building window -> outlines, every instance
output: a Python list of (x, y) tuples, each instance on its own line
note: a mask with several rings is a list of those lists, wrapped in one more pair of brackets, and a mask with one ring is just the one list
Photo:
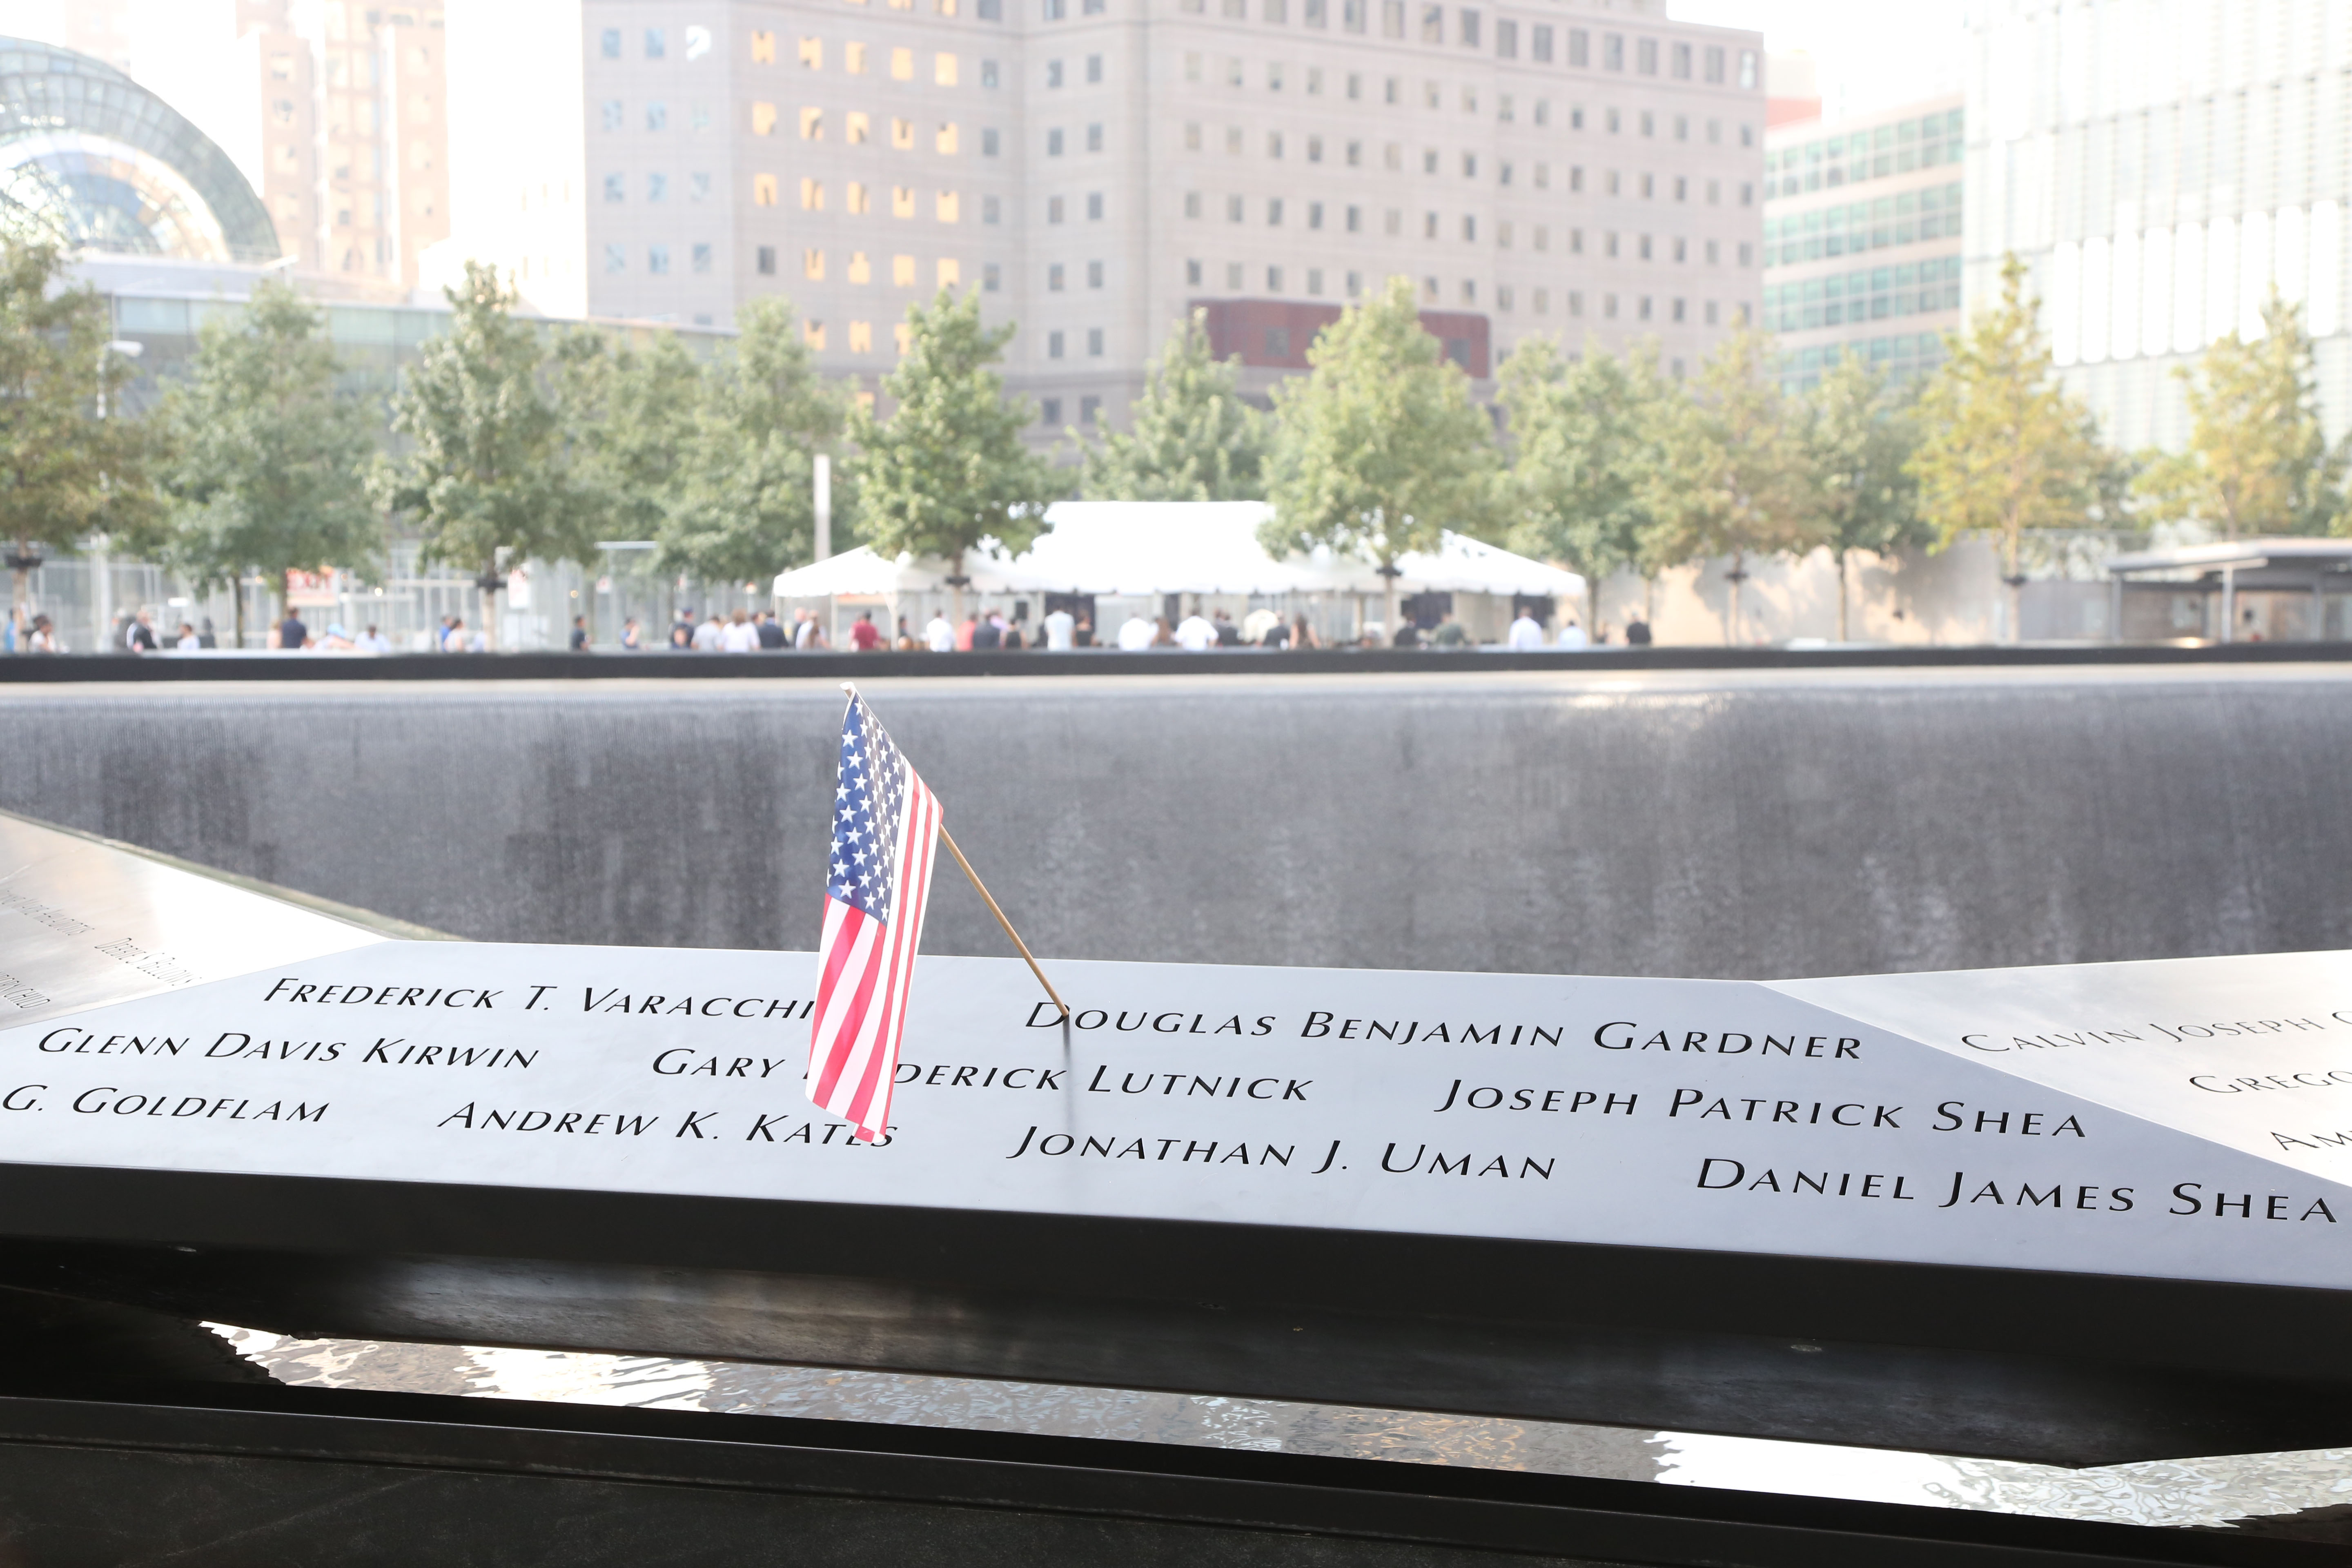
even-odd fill
[(1098, 84), (1103, 80), (1104, 71), (1103, 57), (1098, 54), (1087, 56), (1086, 64), (1086, 79), (1090, 84)]
[(1538, 225), (1532, 227), (1532, 247), (1538, 252), (1549, 251), (1549, 226)]
[(1387, 236), (1395, 237), (1402, 234), (1402, 212), (1397, 209), (1386, 209), (1384, 213), (1384, 232)]
[(1198, 219), (1202, 215), (1202, 200), (1200, 193), (1189, 192), (1184, 195), (1183, 206), (1184, 216), (1189, 219)]
[(1000, 84), (1000, 75), (998, 63), (992, 59), (985, 59), (982, 62), (981, 74), (981, 84), (983, 89), (997, 89)]
[(1101, 192), (1088, 193), (1087, 199), (1087, 216), (1089, 221), (1099, 221), (1103, 219), (1105, 209), (1105, 197)]
[(803, 37), (798, 40), (797, 56), (799, 63), (804, 69), (823, 69), (823, 40), (814, 37)]
[(1048, 268), (1047, 286), (1048, 291), (1059, 292), (1066, 289), (1066, 269), (1062, 263), (1050, 264)]
[(867, 353), (872, 352), (872, 329), (870, 321), (853, 321), (848, 323), (847, 348), (851, 353)]
[(1568, 313), (1572, 316), (1581, 316), (1583, 312), (1583, 298), (1580, 290), (1568, 290), (1565, 298)]
[(1324, 205), (1318, 201), (1308, 205), (1307, 211), (1307, 227), (1311, 230), (1320, 230), (1324, 226)]
[(1586, 30), (1572, 28), (1567, 32), (1568, 48), (1568, 64), (1573, 68), (1583, 68), (1590, 66), (1590, 35)]
[(1063, 358), (1065, 353), (1065, 333), (1059, 330), (1048, 332), (1047, 344), (1047, 358), (1057, 360)]
[(1000, 133), (996, 129), (989, 128), (982, 132), (982, 153), (983, 156), (993, 157), (1000, 155)]
[(1001, 272), (1000, 264), (992, 262), (983, 264), (982, 272), (982, 289), (988, 292), (996, 292), (1001, 290)]
[[(1061, 399), (1049, 397), (1042, 400), (1040, 405), (1040, 423), (1049, 426), (1059, 425), (1061, 418)], [(1052, 357), (1059, 357), (1057, 351)], [(1054, 336), (1058, 339), (1059, 334)]]
[[(1085, 395), (1079, 399), (1079, 417), (1081, 424), (1090, 426), (1098, 423), (1101, 401), (1099, 395)], [(1086, 0), (1089, 6), (1099, 8), (1104, 0)]]
[(934, 54), (934, 85), (943, 87), (953, 87), (959, 84), (959, 57), (952, 53), (942, 52)]
[(1704, 318), (1706, 324), (1715, 326), (1718, 321), (1718, 303), (1714, 301), (1707, 301), (1705, 307)]
[(1444, 7), (1440, 5), (1423, 5), (1420, 34), (1423, 43), (1442, 44), (1444, 40)]
[(1475, 242), (1476, 238), (1476, 219), (1475, 216), (1465, 215), (1462, 220), (1462, 238), (1466, 242)]
[(1091, 289), (1099, 289), (1105, 286), (1106, 265), (1100, 259), (1087, 262), (1087, 286)]
[(982, 197), (982, 219), (984, 225), (998, 225), (1001, 221), (1001, 203), (999, 197), (992, 195)]
[(1638, 319), (1644, 321), (1651, 321), (1653, 314), (1653, 298), (1648, 296), (1643, 296), (1639, 300)]
[(663, 28), (646, 28), (645, 35), (645, 58), (655, 59), (666, 58), (666, 34)]
[(625, 272), (626, 264), (625, 246), (617, 244), (607, 244), (604, 248), (605, 271), (609, 274), (617, 274)]
[(1346, 292), (1348, 297), (1352, 299), (1360, 296), (1362, 289), (1362, 274), (1357, 271), (1350, 271), (1346, 274)]
[(901, 288), (912, 288), (917, 286), (917, 265), (915, 258), (904, 254), (892, 257), (892, 286)]
[(1685, 300), (1678, 298), (1671, 302), (1671, 319), (1674, 322), (1680, 323), (1685, 320)]
[(605, 132), (617, 132), (623, 129), (625, 121), (625, 108), (621, 100), (611, 100), (604, 102), (601, 111), (602, 127)]
[(1090, 328), (1087, 331), (1087, 352), (1090, 357), (1101, 357), (1105, 352), (1105, 333), (1102, 328)]
[(825, 275), (825, 256), (822, 248), (804, 248), (803, 264), (803, 274), (807, 279), (822, 281)]
[(1758, 56), (1754, 50), (1742, 50), (1740, 56), (1738, 86), (1744, 89), (1754, 89), (1758, 84)]
[(872, 267), (866, 253), (860, 251), (853, 251), (846, 265), (845, 274), (848, 283), (864, 287), (872, 281)]
[(1059, 129), (1052, 129), (1047, 132), (1046, 140), (1046, 153), (1048, 156), (1062, 156), (1064, 152), (1064, 132)]
[(1266, 205), (1266, 222), (1269, 226), (1281, 226), (1284, 217), (1284, 203), (1282, 198), (1268, 198)]
[(712, 270), (713, 256), (713, 247), (708, 243), (697, 243), (691, 247), (691, 269), (698, 274), (707, 274)]
[(819, 107), (811, 106), (801, 109), (799, 119), (799, 128), (801, 139), (810, 141), (822, 141), (824, 137), (824, 110)]
[(1267, 291), (1273, 294), (1280, 294), (1284, 289), (1284, 271), (1280, 266), (1269, 266), (1265, 272), (1265, 281)]
[(800, 183), (800, 205), (803, 211), (824, 211), (825, 205), (825, 189), (824, 182), (809, 177), (803, 177)]
[(1320, 268), (1308, 268), (1306, 274), (1306, 291), (1311, 296), (1320, 296), (1324, 291), (1324, 274)]
[(1226, 269), (1226, 288), (1230, 290), (1238, 291), (1244, 288), (1244, 268), (1240, 263), (1228, 263)]
[(940, 124), (935, 132), (935, 152), (944, 155), (955, 155), (959, 150), (959, 128), (952, 122)]
[(667, 174), (660, 173), (648, 173), (646, 198), (649, 203), (660, 203), (666, 199), (667, 188)]
[(960, 194), (955, 192), (936, 192), (935, 196), (935, 221), (944, 224), (954, 224), (960, 221)]
[(1498, 18), (1496, 27), (1496, 53), (1500, 58), (1516, 58), (1518, 53), (1517, 23), (1512, 20)]
[(1738, 265), (1744, 268), (1752, 266), (1752, 246), (1747, 242), (1743, 242), (1739, 245)]
[(1610, 34), (1602, 36), (1602, 68), (1612, 71), (1623, 71), (1625, 65), (1624, 37), (1621, 35)]
[(625, 175), (619, 174), (608, 174), (604, 180), (604, 199), (608, 203), (620, 203), (625, 200)]
[(711, 176), (707, 171), (689, 174), (688, 196), (689, 202), (699, 203), (708, 199), (711, 189)]
[(1311, 163), (1319, 163), (1323, 161), (1324, 145), (1321, 136), (1310, 136), (1307, 142), (1307, 159)]
[(1645, 37), (1638, 40), (1636, 53), (1637, 69), (1640, 74), (1654, 76), (1658, 75), (1659, 60), (1658, 40)]
[(1186, 280), (1187, 287), (1197, 287), (1202, 285), (1203, 279), (1203, 267), (1198, 259), (1188, 259), (1185, 264)]
[(755, 271), (763, 276), (773, 276), (776, 271), (776, 248), (771, 245), (757, 247), (755, 257)]
[[(602, 31), (600, 42), (602, 58), (617, 60), (622, 57), (622, 33), (620, 28), (606, 28)], [(772, 61), (772, 34), (754, 34), (754, 47), (756, 58), (760, 39), (768, 39), (769, 59)]]
[(1721, 46), (1712, 46), (1706, 49), (1704, 55), (1704, 79), (1708, 83), (1720, 84), (1725, 81), (1726, 51)]
[(1345, 209), (1345, 230), (1349, 233), (1358, 233), (1361, 231), (1361, 208), (1351, 205)]
[(1101, 123), (1092, 123), (1087, 127), (1087, 151), (1090, 153), (1101, 153), (1105, 146), (1104, 127)]
[(1240, 223), (1245, 221), (1244, 198), (1239, 195), (1232, 195), (1227, 198), (1228, 222)]
[(1052, 224), (1059, 224), (1064, 221), (1065, 210), (1065, 198), (1057, 195), (1047, 198), (1047, 223)]

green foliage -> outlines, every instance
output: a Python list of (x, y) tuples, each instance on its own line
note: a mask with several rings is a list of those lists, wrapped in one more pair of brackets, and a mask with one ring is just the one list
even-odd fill
[(2081, 527), (2096, 498), (2098, 479), (2109, 468), (2089, 413), (2066, 395), (2054, 375), (2051, 353), (2038, 326), (2039, 301), (2024, 297), (2025, 266), (2012, 254), (2004, 261), (2001, 300), (1951, 339), (1949, 355), (1921, 395), (1918, 420), (1927, 434), (1906, 467), (1920, 485), (1920, 509), (1943, 549), (1969, 532), (1990, 533), (2000, 542), (2007, 575), (2016, 578), (2023, 531)]
[(597, 331), (567, 331), (554, 359), (553, 397), (563, 416), (562, 438), (571, 454), (577, 484), (595, 495), (595, 509), (613, 538), (655, 539), (667, 516), (670, 500), (683, 481), (703, 396), (702, 370), (674, 335), (661, 334), (645, 350), (628, 347)]
[(601, 350), (586, 334), (572, 334), (550, 357), (531, 327), (511, 317), (515, 297), (488, 265), (468, 262), (465, 286), (444, 290), (456, 311), (450, 329), (425, 343), (394, 399), (392, 427), (413, 443), (404, 460), (379, 463), (370, 483), (378, 504), (413, 516), (421, 532), (426, 558), (495, 574), (502, 550), (516, 559), (588, 559), (611, 493), (595, 483), (601, 470), (584, 441), (567, 440), (567, 419), (555, 388), (574, 392), (593, 380), (583, 363)]
[(1403, 552), (1438, 549), (1441, 532), (1491, 533), (1501, 516), (1497, 458), (1491, 418), (1472, 400), (1467, 376), (1443, 358), (1438, 342), (1421, 327), (1409, 280), (1393, 277), (1381, 294), (1350, 308), (1318, 336), (1307, 355), (1311, 374), (1278, 385), (1271, 493), (1276, 510), (1260, 537), (1276, 556), (1323, 543), (1388, 565)]
[(1130, 408), (1131, 431), (1108, 434), (1084, 457), (1082, 491), (1089, 500), (1186, 501), (1263, 499), (1268, 430), (1265, 416), (1243, 400), (1235, 388), (1238, 361), (1218, 362), (1212, 354), (1203, 311), (1196, 311), (1170, 339), (1162, 358), (1150, 368), (1143, 395)]
[[(732, 352), (704, 377), (699, 408), (677, 449), (688, 455), (655, 536), (660, 543), (657, 564), (714, 580), (744, 581), (764, 577), (813, 558), (813, 461), (814, 454), (839, 443), (845, 416), (840, 394), (819, 379), (799, 334), (792, 306), (781, 298), (761, 298), (738, 314), (739, 337)], [(855, 496), (836, 479), (835, 515), (851, 516)]]
[(2184, 367), (2173, 373), (2186, 384), (2192, 429), (2187, 450), (2154, 458), (2139, 487), (2155, 519), (2197, 519), (2226, 539), (2261, 535), (2326, 534), (2348, 521), (2345, 479), (2352, 459), (2352, 437), (2331, 446), (2326, 438), (2319, 408), (2313, 342), (2304, 328), (2300, 308), (2287, 304), (2273, 289), (2263, 310), (2263, 333), (2251, 344), (2233, 332), (2211, 344), (2194, 371)]
[(1509, 545), (1523, 554), (1565, 561), (1591, 579), (1634, 567), (1642, 556), (1641, 541), (1654, 521), (1648, 503), (1651, 476), (1659, 459), (1658, 431), (1676, 394), (1659, 374), (1655, 343), (1646, 344), (1622, 359), (1599, 350), (1565, 362), (1551, 340), (1533, 337), (1519, 343), (1502, 368), (1498, 396), (1508, 416), (1514, 458), (1508, 500), (1514, 515)]
[[(72, 549), (88, 532), (103, 532), (135, 549), (158, 543), (164, 509), (153, 479), (163, 455), (159, 432), (142, 419), (98, 417), (101, 398), (117, 405), (135, 369), (121, 356), (104, 351), (112, 331), (107, 303), (89, 287), (61, 287), (67, 258), (51, 243), (0, 243), (0, 535), (15, 556)], [(24, 602), (26, 573), (18, 570), (15, 600)]]
[(1010, 554), (1024, 550), (1039, 531), (1045, 500), (1063, 488), (1046, 460), (1026, 449), (1020, 436), (1033, 416), (1026, 399), (1006, 400), (995, 366), (1013, 327), (982, 328), (976, 292), (960, 301), (943, 288), (930, 308), (909, 306), (910, 348), (882, 384), (894, 408), (886, 423), (859, 408), (850, 417), (850, 436), (860, 450), (853, 466), (859, 533), (887, 558), (907, 552), (960, 562), (964, 552), (992, 538)]
[(1906, 467), (1919, 440), (1911, 400), (1895, 395), (1884, 377), (1854, 354), (1840, 357), (1804, 400), (1802, 438), (1821, 513), (1822, 541), (1833, 554), (1839, 570), (1838, 637), (1848, 639), (1848, 557), (1855, 551), (1882, 555), (1932, 542), (1934, 536), (1919, 514), (1916, 483)]
[(189, 377), (168, 393), (160, 414), (176, 453), (166, 480), (175, 506), (168, 559), (200, 592), (236, 582), (255, 570), (284, 587), (286, 572), (335, 566), (366, 574), (381, 563), (383, 531), (380, 517), (369, 504), (362, 472), (373, 447), (373, 412), (359, 400), (337, 391), (337, 357), (325, 334), (325, 318), (280, 279), (263, 281), (240, 316), (205, 323)]
[(1668, 405), (1660, 431), (1658, 461), (1650, 473), (1643, 498), (1655, 521), (1643, 538), (1642, 561), (1648, 571), (1710, 557), (1729, 556), (1739, 570), (1749, 554), (1783, 555), (1809, 550), (1822, 539), (1822, 518), (1804, 443), (1780, 392), (1769, 337), (1744, 326), (1724, 337), (1706, 362), (1688, 395)]

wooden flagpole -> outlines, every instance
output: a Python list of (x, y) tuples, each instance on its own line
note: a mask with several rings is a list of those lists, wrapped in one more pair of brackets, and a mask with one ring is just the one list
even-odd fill
[[(1071, 1016), (1071, 1011), (1056, 992), (1028, 948), (953, 839), (942, 822), (939, 829), (940, 837), (999, 922), (1059, 1011), (1066, 1025)], [(844, 681), (841, 689), (854, 699), (858, 695), (855, 684)]]
[(970, 864), (942, 823), (939, 830), (940, 837), (1013, 942), (1027, 964), (1059, 1010), (1066, 1022), (1071, 1017), (1070, 1010), (1045, 975), (1037, 962)]

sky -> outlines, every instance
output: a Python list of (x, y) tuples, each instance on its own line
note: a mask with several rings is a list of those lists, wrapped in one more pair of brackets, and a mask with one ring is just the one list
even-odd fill
[(1763, 31), (1769, 52), (1804, 51), (1815, 58), (1827, 114), (1863, 112), (1960, 89), (1960, 27), (1966, 6), (1964, 0), (1669, 0), (1669, 14), (1677, 20)]

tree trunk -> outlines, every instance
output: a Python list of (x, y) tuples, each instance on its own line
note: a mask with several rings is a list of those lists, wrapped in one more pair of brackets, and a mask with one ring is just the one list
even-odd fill
[(1835, 552), (1838, 570), (1838, 598), (1837, 639), (1841, 645), (1849, 641), (1848, 552), (1842, 549)]
[(2021, 643), (2021, 576), (2019, 569), (2021, 538), (2020, 531), (2013, 526), (2007, 534), (2007, 585), (2010, 597), (2010, 616), (2009, 640), (2011, 644)]
[[(17, 647), (21, 652), (30, 622), (29, 601), (29, 571), (22, 565), (12, 566), (12, 592), (11, 611), (12, 622), (16, 628)], [(15, 553), (19, 560), (30, 557), (29, 545), (19, 540)]]
[(496, 624), (496, 584), (495, 559), (486, 563), (478, 584), (478, 611), (480, 620), (480, 634), (485, 639), (484, 645), (487, 649), (496, 651), (499, 646)]
[(1390, 644), (1392, 647), (1401, 630), (1401, 602), (1398, 585), (1398, 576), (1392, 559), (1384, 558), (1381, 564), (1384, 579), (1384, 629)]
[(233, 604), (234, 607), (236, 647), (240, 652), (247, 647), (246, 589), (246, 574), (244, 569), (238, 569), (232, 576)]

